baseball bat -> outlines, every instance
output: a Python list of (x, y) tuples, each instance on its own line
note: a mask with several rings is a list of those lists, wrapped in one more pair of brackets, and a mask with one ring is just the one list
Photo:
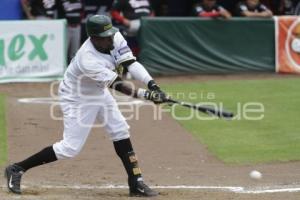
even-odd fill
[(231, 119), (234, 117), (234, 114), (231, 112), (220, 110), (217, 109), (212, 107), (202, 106), (189, 103), (185, 102), (182, 102), (168, 98), (166, 101), (168, 103), (174, 104), (178, 104), (185, 107), (194, 109), (207, 114), (216, 116), (220, 118)]

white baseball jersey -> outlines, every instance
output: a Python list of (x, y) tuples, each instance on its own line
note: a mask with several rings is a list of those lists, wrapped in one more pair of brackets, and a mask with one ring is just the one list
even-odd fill
[(115, 72), (119, 64), (127, 60), (135, 59), (123, 36), (119, 32), (114, 35), (114, 49), (108, 54), (104, 54), (97, 51), (89, 39), (83, 44), (76, 54), (65, 73), (64, 78), (59, 87), (59, 94), (61, 101), (61, 107), (64, 117), (64, 128), (63, 139), (52, 146), (58, 159), (70, 158), (76, 156), (81, 150), (85, 142), (96, 119), (101, 122), (101, 126), (105, 128), (112, 141), (117, 141), (129, 138), (129, 126), (121, 113), (115, 100), (110, 93), (107, 87), (117, 78), (118, 74)]
[(95, 49), (90, 40), (88, 38), (78, 51), (65, 72), (64, 79), (60, 85), (60, 89), (64, 91), (64, 95), (60, 97), (65, 99), (76, 100), (83, 99), (87, 96), (92, 96), (96, 97), (104, 94), (104, 90), (118, 77), (117, 71), (120, 63), (128, 60), (135, 59), (130, 49), (127, 45), (126, 41), (123, 37), (120, 32), (117, 32), (114, 37), (114, 49), (108, 54), (101, 53)]

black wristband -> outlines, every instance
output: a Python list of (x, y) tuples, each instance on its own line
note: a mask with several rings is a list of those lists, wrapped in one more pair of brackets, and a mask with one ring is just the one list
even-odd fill
[(121, 91), (123, 83), (121, 78), (118, 76), (113, 82), (110, 86), (110, 88), (114, 89), (118, 91)]
[(128, 72), (128, 67), (135, 62), (137, 61), (133, 59), (130, 60), (126, 61), (121, 63), (120, 65), (122, 65)]
[(158, 90), (161, 88), (153, 81), (155, 80), (152, 80), (148, 82), (148, 86), (147, 84), (149, 90)]

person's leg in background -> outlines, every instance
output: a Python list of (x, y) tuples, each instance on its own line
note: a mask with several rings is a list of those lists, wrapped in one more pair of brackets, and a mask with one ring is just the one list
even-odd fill
[(80, 47), (81, 43), (81, 25), (79, 24), (75, 24), (77, 25), (68, 25), (68, 63), (70, 62), (75, 55), (77, 51)]

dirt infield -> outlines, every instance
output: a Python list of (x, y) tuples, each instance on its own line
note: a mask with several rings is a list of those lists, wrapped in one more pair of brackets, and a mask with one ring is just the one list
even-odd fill
[[(192, 136), (167, 114), (163, 114), (161, 121), (153, 121), (150, 108), (144, 107), (142, 112), (140, 120), (130, 120), (131, 136), (147, 183), (157, 188), (161, 195), (154, 199), (170, 199), (174, 200), (185, 199), (220, 199), (224, 200), (235, 199), (300, 199), (300, 192), (290, 192), (300, 188), (300, 162), (262, 164), (253, 166), (226, 165), (212, 156), (203, 145), (199, 144)], [(63, 199), (67, 200), (76, 199), (129, 199), (126, 187), (126, 175), (121, 163), (115, 153), (111, 142), (102, 128), (94, 128), (87, 142), (79, 156), (71, 160), (60, 161), (28, 171), (23, 178), (24, 193), (21, 197), (8, 193), (5, 187), (5, 179), (0, 179), (0, 199), (28, 199), (32, 200), (39, 199)], [(0, 94), (7, 94), (7, 121), (9, 162), (18, 161), (59, 140), (63, 130), (62, 121), (51, 120), (50, 111), (50, 104), (19, 103), (19, 98), (30, 98), (49, 97), (49, 83), (39, 83), (37, 84), (10, 84), (0, 85)], [(275, 78), (287, 78), (295, 76), (264, 75), (258, 76), (204, 76), (161, 78), (157, 82), (167, 83), (182, 81), (232, 79)], [(253, 168), (263, 172), (263, 179), (256, 181), (249, 178), (248, 174)], [(56, 111), (56, 115), (61, 115), (60, 111)], [(0, 167), (2, 171), (5, 167)]]

